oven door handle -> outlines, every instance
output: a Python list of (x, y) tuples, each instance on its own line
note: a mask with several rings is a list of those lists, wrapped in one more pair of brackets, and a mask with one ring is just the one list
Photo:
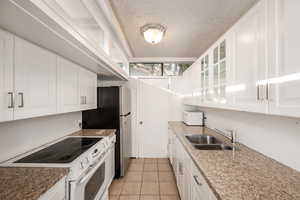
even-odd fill
[(96, 169), (93, 169), (94, 165), (93, 165), (89, 167), (90, 169), (91, 170), (87, 170), (89, 171), (85, 174), (86, 175), (79, 180), (79, 184), (81, 184), (91, 177), (93, 173), (94, 175), (95, 172), (97, 167), (94, 168)]
[(90, 167), (89, 165), (89, 169), (87, 173), (79, 180), (79, 184), (81, 184), (91, 177), (95, 172), (98, 168), (99, 166), (100, 168), (101, 164), (105, 162), (106, 155), (102, 155), (104, 156), (100, 159), (100, 161), (96, 163), (91, 165)]
[(79, 184), (81, 184), (86, 181), (86, 180), (90, 178), (91, 174), (95, 173), (94, 172), (94, 170), (92, 171), (86, 175), (82, 178), (80, 179)]

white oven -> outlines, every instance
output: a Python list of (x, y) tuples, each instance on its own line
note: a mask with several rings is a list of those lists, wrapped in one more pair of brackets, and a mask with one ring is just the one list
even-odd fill
[(79, 177), (73, 180), (69, 181), (69, 200), (104, 200), (108, 199), (107, 192), (108, 187), (110, 184), (114, 176), (114, 168), (111, 166), (114, 166), (114, 146), (115, 138), (110, 144), (106, 150), (100, 154), (102, 155), (97, 155), (98, 159), (94, 161), (84, 173)]
[(69, 168), (70, 171), (67, 177), (68, 187), (67, 200), (107, 200), (108, 198), (107, 189), (113, 178), (114, 174), (114, 145), (116, 141), (116, 137), (105, 137), (101, 136), (97, 137), (67, 136), (58, 140), (45, 145), (11, 159), (0, 164), (0, 166), (31, 167), (58, 167)]
[(108, 152), (106, 152), (103, 157), (96, 162), (92, 165), (89, 168), (83, 175), (76, 180), (68, 182), (70, 183), (70, 200), (98, 200), (103, 199), (102, 197), (105, 193), (105, 191), (107, 187), (107, 178), (106, 174), (108, 170), (106, 162), (108, 162)]

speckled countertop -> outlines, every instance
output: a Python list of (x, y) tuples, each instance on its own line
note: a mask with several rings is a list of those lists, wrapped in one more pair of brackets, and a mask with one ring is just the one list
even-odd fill
[(15, 167), (0, 167), (0, 200), (36, 200), (53, 186), (62, 178), (67, 175), (69, 169), (65, 168), (45, 168)]
[(116, 131), (115, 129), (83, 129), (79, 131), (71, 134), (71, 136), (110, 136), (110, 137), (114, 135)]
[(300, 172), (290, 168), (243, 145), (239, 144), (239, 150), (235, 152), (235, 156), (233, 157), (232, 151), (210, 151), (196, 150), (183, 135), (186, 134), (206, 134), (216, 136), (216, 137), (226, 141), (223, 136), (222, 136), (211, 129), (200, 127), (190, 127), (181, 122), (169, 122), (169, 126), (177, 136), (186, 149), (216, 195), (217, 198), (223, 200), (300, 200)]

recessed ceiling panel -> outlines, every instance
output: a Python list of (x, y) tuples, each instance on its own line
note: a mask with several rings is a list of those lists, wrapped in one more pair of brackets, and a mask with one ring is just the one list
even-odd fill
[(83, 1), (75, 0), (52, 0), (52, 5), (55, 6), (54, 10), (59, 11), (62, 16), (72, 22), (72, 23), (78, 30), (82, 36), (86, 38), (86, 40), (90, 41), (93, 46), (98, 49), (99, 48), (104, 48), (104, 32), (97, 22), (95, 20), (91, 14), (82, 2)]
[[(250, 8), (258, 1), (256, 0), (110, 0), (113, 8), (118, 18), (134, 54), (135, 57), (198, 57), (231, 26)], [(146, 42), (140, 32), (140, 27), (150, 23), (156, 23), (161, 24), (167, 28), (165, 37), (161, 43), (153, 45)]]

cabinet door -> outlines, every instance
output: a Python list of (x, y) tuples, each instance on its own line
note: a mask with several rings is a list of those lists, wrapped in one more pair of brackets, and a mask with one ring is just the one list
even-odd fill
[(269, 63), (269, 80), (268, 78), (269, 86), (269, 112), (273, 114), (300, 117), (300, 95), (299, 91), (300, 83), (300, 70), (298, 61), (300, 48), (300, 40), (299, 36), (300, 28), (299, 13), (300, 5), (300, 1), (288, 0), (277, 0), (269, 7), (273, 8), (270, 13), (272, 12), (271, 19), (275, 19), (274, 21), (270, 20), (271, 27), (270, 33), (277, 33), (270, 36), (270, 50), (273, 50), (269, 56), (271, 59)]
[(174, 134), (173, 141), (173, 166), (174, 166), (173, 168), (175, 177), (178, 183), (179, 168), (178, 170), (179, 162), (179, 150), (177, 148), (178, 142), (176, 137)]
[(91, 72), (84, 69), (80, 69), (79, 76), (80, 97), (81, 110), (93, 109), (97, 108), (97, 75)]
[(203, 177), (198, 173), (200, 172), (194, 173), (192, 171), (191, 178), (191, 191), (190, 196), (191, 200), (211, 200), (210, 195), (207, 189), (207, 184), (204, 180)]
[(13, 120), (13, 105), (14, 107), (13, 100), (13, 47), (13, 36), (8, 33), (1, 30), (0, 31), (0, 122), (2, 121), (6, 121)]
[(189, 156), (185, 150), (183, 146), (182, 145), (183, 155), (183, 186), (183, 193), (182, 200), (189, 200), (190, 198), (190, 194), (191, 186), (190, 181), (191, 183), (190, 174), (190, 163), (191, 161)]
[(172, 160), (173, 155), (171, 154), (173, 154), (172, 149), (172, 134), (173, 134), (171, 129), (170, 128), (169, 126), (168, 131), (168, 157), (171, 164), (173, 167), (173, 158)]
[(115, 145), (112, 145), (112, 146), (109, 150), (108, 156), (106, 160), (106, 165), (105, 163), (107, 170), (106, 176), (107, 184), (110, 185), (114, 177), (115, 173), (115, 164), (114, 166), (115, 160), (115, 149), (114, 151)]
[(59, 80), (59, 112), (68, 112), (79, 111), (80, 109), (80, 105), (79, 78), (79, 67), (73, 63), (69, 61), (59, 57), (58, 60), (58, 66), (59, 74), (58, 72)]
[(201, 195), (201, 192), (199, 192), (199, 188), (198, 188), (199, 186), (195, 183), (192, 182), (191, 185), (191, 187), (190, 200), (206, 200), (208, 199), (203, 199)]
[(234, 84), (239, 90), (235, 91), (234, 95), (235, 103), (235, 108), (241, 110), (257, 112), (261, 112), (263, 113), (267, 111), (267, 106), (263, 99), (263, 94), (261, 93), (262, 87), (257, 88), (257, 82), (266, 78), (266, 73), (267, 69), (266, 62), (266, 34), (265, 27), (266, 29), (265, 20), (265, 1), (260, 1), (239, 21), (233, 29), (234, 35), (234, 53), (235, 51), (234, 60)]
[(189, 157), (185, 150), (180, 141), (177, 141), (176, 145), (176, 149), (178, 150), (177, 154), (178, 158), (178, 166), (177, 185), (178, 189), (182, 200), (187, 200), (189, 199), (190, 181), (190, 166)]
[(97, 107), (97, 74), (90, 72), (89, 73), (88, 86), (87, 93), (87, 97), (86, 102), (88, 106), (89, 109), (96, 109)]
[(14, 117), (15, 119), (19, 119), (52, 114), (56, 113), (57, 109), (57, 73), (56, 56), (50, 52), (43, 49), (28, 42), (16, 37), (15, 40), (15, 83), (16, 101)]
[(60, 180), (53, 186), (47, 191), (38, 198), (38, 200), (66, 200), (66, 192), (67, 194), (66, 187), (66, 177), (64, 177)]

